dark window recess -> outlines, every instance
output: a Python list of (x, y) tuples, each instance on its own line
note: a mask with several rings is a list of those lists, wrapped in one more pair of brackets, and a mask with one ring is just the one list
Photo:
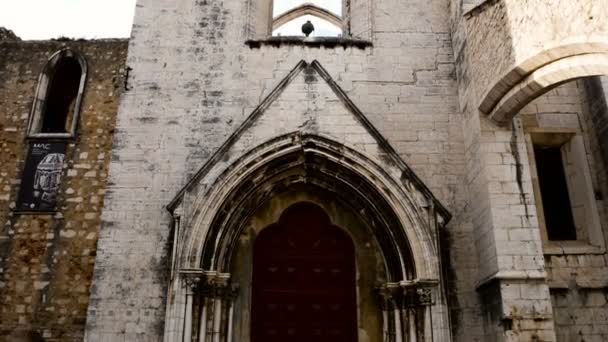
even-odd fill
[(576, 229), (573, 218), (571, 206), (560, 147), (548, 147), (534, 146), (534, 150), (536, 162), (539, 184), (544, 212), (546, 229), (549, 240), (577, 240)]
[(67, 127), (72, 123), (65, 121), (73, 117), (74, 103), (77, 97), (81, 78), (82, 70), (77, 60), (73, 58), (63, 58), (58, 61), (53, 74), (48, 90), (43, 113), (43, 121), (41, 131), (43, 133), (64, 133), (68, 131)]

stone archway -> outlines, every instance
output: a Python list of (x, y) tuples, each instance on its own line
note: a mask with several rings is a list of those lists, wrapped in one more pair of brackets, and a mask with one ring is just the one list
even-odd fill
[(604, 53), (592, 53), (568, 57), (551, 62), (537, 69), (511, 88), (508, 92), (504, 93), (500, 99), (489, 112), (487, 112), (489, 118), (496, 123), (502, 125), (510, 123), (515, 115), (528, 104), (537, 98), (559, 85), (576, 79), (594, 76), (608, 75), (608, 54)]
[[(435, 231), (449, 216), (415, 176), (401, 169), (401, 180), (389, 172), (393, 166), (381, 167), (361, 153), (326, 138), (298, 133), (278, 137), (250, 151), (222, 173), (213, 175), (215, 182), (203, 188), (204, 197), (185, 195), (174, 211), (176, 218), (175, 271), (169, 295), (165, 336), (166, 341), (197, 338), (201, 342), (249, 341), (249, 318), (251, 285), (248, 281), (252, 257), (242, 246), (242, 240), (252, 241), (262, 228), (278, 221), (283, 210), (262, 210), (284, 194), (296, 196), (299, 201), (310, 200), (327, 211), (340, 204), (345, 210), (334, 211), (331, 222), (343, 228), (350, 228), (351, 224), (338, 222), (339, 212), (351, 212), (354, 219), (348, 222), (361, 222), (357, 231), (368, 238), (377, 258), (373, 267), (378, 273), (373, 277), (364, 277), (362, 270), (358, 269), (359, 312), (370, 315), (363, 324), (359, 321), (358, 331), (376, 331), (366, 336), (359, 334), (357, 341), (449, 341), (447, 320)], [(367, 249), (366, 244), (354, 239), (357, 259)], [(266, 214), (265, 221), (252, 224), (252, 220), (259, 219), (260, 212)], [(356, 235), (354, 231), (348, 231), (351, 237)], [(368, 329), (365, 324), (376, 326)]]
[[(382, 316), (379, 307), (378, 285), (387, 283), (387, 276), (385, 260), (378, 242), (365, 218), (359, 214), (346, 202), (330, 192), (313, 185), (299, 184), (276, 194), (257, 209), (247, 221), (234, 249), (229, 270), (232, 283), (239, 286), (238, 296), (234, 299), (233, 340), (249, 341), (257, 324), (252, 322), (252, 315), (255, 292), (254, 280), (256, 277), (254, 269), (256, 262), (255, 248), (259, 239), (269, 232), (279, 223), (284, 223), (291, 210), (305, 205), (316, 209), (310, 214), (299, 220), (304, 221), (315, 212), (331, 227), (330, 231), (336, 232), (352, 244), (353, 270), (355, 274), (352, 286), (356, 293), (353, 300), (354, 305), (350, 310), (354, 310), (355, 329), (359, 332), (359, 341), (373, 341), (382, 340)], [(317, 271), (325, 272), (329, 265)], [(276, 255), (287, 251), (275, 251)]]

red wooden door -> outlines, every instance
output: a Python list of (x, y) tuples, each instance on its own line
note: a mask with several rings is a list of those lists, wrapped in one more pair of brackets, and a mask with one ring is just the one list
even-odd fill
[(307, 203), (299, 203), (286, 210), (279, 223), (264, 229), (257, 238), (254, 246), (251, 333), (251, 342), (313, 342), (353, 342), (357, 341), (357, 329), (354, 246), (350, 237), (337, 227), (331, 225), (325, 213), (315, 205)]

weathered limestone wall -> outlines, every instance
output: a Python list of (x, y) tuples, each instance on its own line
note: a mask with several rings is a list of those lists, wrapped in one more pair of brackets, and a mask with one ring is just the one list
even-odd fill
[[(52, 41), (0, 42), (0, 184), (0, 315), (0, 341), (17, 341), (42, 338), (48, 341), (82, 341), (99, 228), (118, 101), (123, 85), (122, 76), (126, 54), (127, 41), (121, 40), (104, 40), (100, 41)], [(84, 95), (76, 139), (68, 143), (59, 199), (59, 210), (56, 214), (38, 215), (27, 214), (19, 215), (13, 212), (27, 152), (26, 130), (39, 75), (51, 55), (66, 46), (81, 52), (88, 62), (88, 80)]]
[[(547, 271), (547, 280), (551, 293), (556, 331), (557, 341), (568, 341), (580, 339), (587, 341), (602, 341), (608, 339), (608, 308), (605, 291), (608, 286), (608, 272), (605, 249), (594, 247), (603, 243), (596, 241), (578, 242), (571, 247), (566, 246), (560, 250), (551, 247), (551, 243), (544, 241), (544, 249)], [(596, 93), (590, 97), (588, 83), (595, 81), (591, 79), (567, 83), (551, 91), (534, 101), (520, 112), (519, 117), (528, 129), (546, 129), (552, 131), (580, 129), (587, 154), (585, 158), (589, 165), (594, 193), (601, 222), (606, 222), (607, 204), (604, 199), (608, 189), (605, 167), (598, 139), (598, 128), (592, 109), (597, 109), (596, 102), (604, 101), (604, 94)], [(603, 231), (604, 247), (607, 235), (604, 227)], [(531, 203), (535, 202), (535, 197), (531, 194)], [(526, 162), (524, 168), (530, 167)]]
[(589, 125), (595, 128), (598, 143), (594, 146), (599, 149), (604, 161), (608, 164), (608, 106), (606, 98), (606, 94), (608, 94), (608, 77), (604, 76), (600, 77), (593, 77), (585, 79), (584, 86), (589, 114), (587, 117), (590, 119)]
[[(462, 67), (467, 69), (469, 83), (479, 105), (482, 100), (499, 99), (500, 94), (514, 85), (524, 76), (547, 63), (564, 57), (593, 52), (607, 52), (608, 47), (606, 39), (608, 28), (602, 19), (608, 14), (607, 0), (591, 1), (554, 1), (548, 2), (531, 0), (527, 1), (517, 0), (485, 1), (485, 3), (465, 15), (467, 43)], [(484, 105), (484, 111), (489, 112), (492, 106), (491, 102)], [(495, 85), (490, 98), (485, 97)]]
[[(526, 143), (525, 132), (534, 130), (538, 132), (581, 132), (586, 153), (585, 159), (589, 166), (593, 190), (600, 220), (606, 223), (606, 205), (603, 199), (607, 189), (605, 166), (593, 116), (588, 108), (597, 108), (597, 101), (602, 100), (597, 93), (591, 98), (585, 90), (586, 80), (568, 83), (550, 91), (527, 106), (519, 113), (512, 128), (500, 128), (483, 117), (477, 122), (481, 127), (480, 138), (482, 145), (481, 164), (469, 163), (472, 171), (481, 168), (485, 173), (485, 188), (481, 188), (479, 196), (488, 196), (491, 200), (486, 209), (477, 203), (475, 211), (480, 213), (479, 220), (489, 216), (492, 223), (490, 230), (495, 242), (493, 249), (497, 254), (498, 280), (501, 284), (500, 291), (481, 288), (482, 294), (488, 298), (501, 298), (488, 307), (490, 318), (486, 324), (486, 333), (505, 340), (528, 340), (535, 336), (543, 340), (552, 340), (551, 333), (554, 324), (558, 341), (568, 341), (578, 336), (588, 340), (603, 340), (607, 306), (603, 295), (606, 283), (605, 229), (600, 227), (599, 237), (604, 241), (590, 240), (567, 244), (562, 248), (541, 239), (539, 229), (531, 178), (529, 147)], [(510, 271), (534, 270), (538, 270), (535, 280), (531, 272), (518, 281), (513, 279), (517, 274)], [(472, 189), (478, 189), (482, 183), (471, 183)], [(549, 290), (552, 307), (548, 307)], [(543, 268), (543, 253), (546, 264)], [(525, 312), (526, 308), (532, 308), (530, 312)], [(479, 246), (483, 246), (486, 242), (480, 242)], [(534, 281), (539, 285), (533, 288)]]
[[(538, 68), (561, 58), (583, 54), (605, 52), (605, 27), (601, 19), (606, 8), (605, 1), (530, 1), (493, 0), (489, 1), (451, 1), (451, 29), (457, 67), (460, 105), (464, 112), (465, 142), (468, 190), (470, 194), (478, 257), (480, 263), (479, 290), (486, 304), (484, 328), (486, 339), (509, 340), (555, 340), (553, 316), (549, 287), (543, 254), (543, 247), (533, 200), (529, 169), (523, 166), (527, 165), (527, 152), (523, 128), (518, 120), (511, 123), (511, 116), (501, 122), (505, 127), (500, 127), (486, 117), (508, 91), (520, 89), (518, 83)], [(522, 93), (550, 90), (542, 87), (577, 76), (576, 72), (586, 73), (585, 66), (570, 70), (566, 63), (551, 74), (557, 81), (529, 82)], [(543, 104), (555, 112), (572, 110), (554, 96), (549, 96), (553, 102)], [(529, 95), (517, 103), (504, 107), (511, 110), (521, 105), (512, 116), (536, 96)], [(596, 61), (590, 56), (586, 56), (591, 62)], [(580, 97), (577, 104), (580, 112)]]
[(247, 3), (234, 1), (177, 2), (165, 0), (153, 2), (139, 1), (128, 60), (132, 76), (120, 107), (110, 172), (110, 184), (104, 208), (103, 221), (87, 325), (87, 338), (92, 341), (101, 339), (156, 340), (162, 336), (164, 316), (171, 228), (171, 218), (164, 208), (178, 191), (259, 103), (301, 59), (310, 62), (317, 59), (434, 193), (455, 215), (445, 232), (447, 260), (451, 260), (451, 296), (454, 302), (454, 328), (459, 340), (466, 341), (481, 335), (480, 310), (474, 286), (477, 264), (471, 248), (473, 238), (465, 204), (462, 116), (459, 112), (456, 91), (455, 70), (448, 24), (449, 14), (446, 0), (376, 1), (372, 12), (373, 38), (371, 47), (308, 47), (287, 44), (252, 48), (245, 46)]

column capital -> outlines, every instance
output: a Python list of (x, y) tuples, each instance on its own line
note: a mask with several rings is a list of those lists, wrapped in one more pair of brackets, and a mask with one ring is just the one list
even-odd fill
[(417, 298), (420, 305), (425, 306), (433, 305), (434, 303), (431, 288), (427, 287), (421, 287), (416, 290), (417, 294)]
[(433, 305), (434, 303), (432, 293), (437, 284), (426, 282), (403, 282), (399, 283), (389, 283), (378, 289), (381, 294), (383, 292), (390, 293), (391, 300), (397, 305), (403, 308), (407, 308)]
[(202, 270), (194, 269), (183, 269), (179, 271), (180, 277), (184, 285), (188, 291), (192, 291), (199, 286), (203, 277), (203, 273)]
[(204, 274), (204, 278), (199, 289), (201, 295), (207, 298), (219, 298), (223, 299), (230, 300), (235, 298), (238, 292), (238, 284), (232, 284), (230, 280), (231, 276), (229, 273), (221, 273), (206, 271)]
[(183, 209), (181, 205), (180, 205), (172, 211), (172, 215), (174, 219), (179, 218), (183, 216)]

